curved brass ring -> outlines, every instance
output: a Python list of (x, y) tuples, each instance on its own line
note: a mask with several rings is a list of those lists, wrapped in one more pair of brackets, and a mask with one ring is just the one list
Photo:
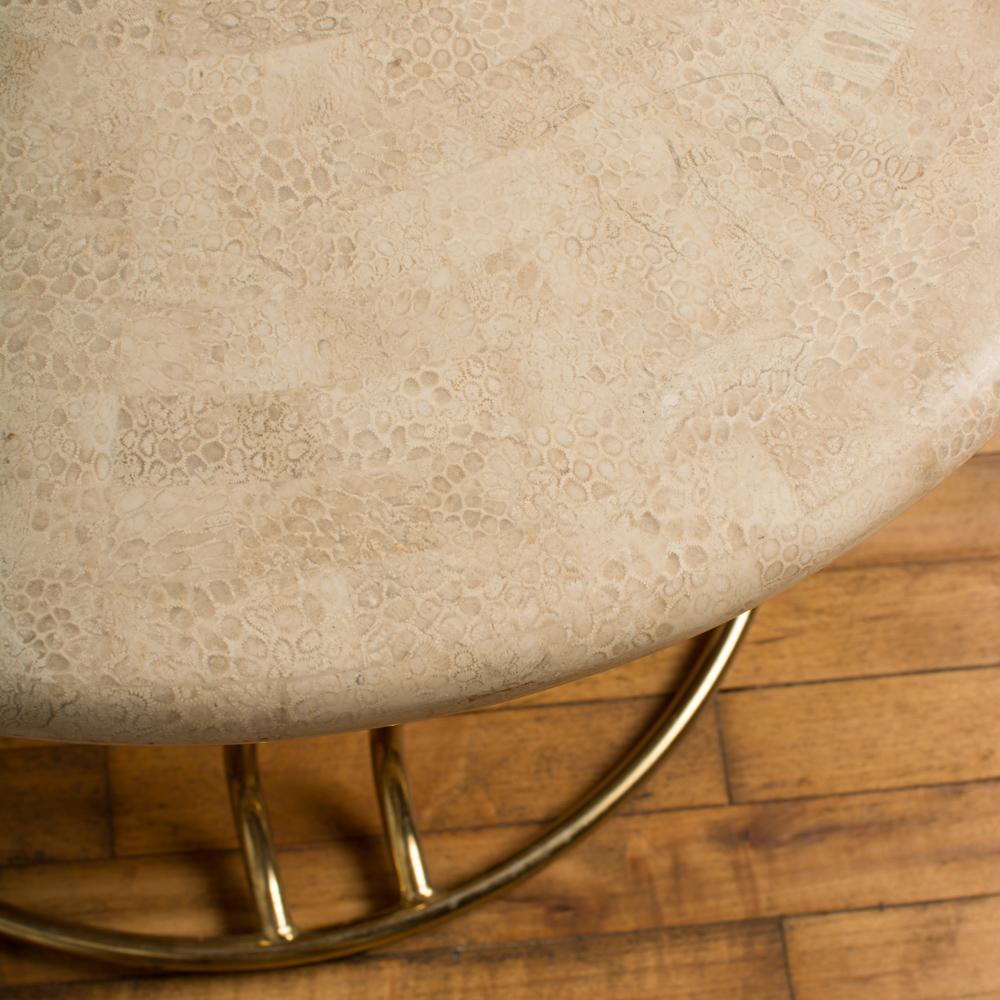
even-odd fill
[(747, 612), (709, 633), (696, 663), (666, 707), (632, 749), (596, 786), (534, 842), (493, 867), (453, 888), (435, 891), (428, 882), (409, 804), (409, 796), (396, 729), (372, 731), (373, 759), (381, 807), (400, 888), (400, 902), (392, 908), (354, 922), (298, 933), (285, 911), (254, 755), (226, 748), (230, 793), (252, 892), (262, 921), (262, 932), (204, 938), (144, 934), (101, 929), (48, 919), (13, 907), (0, 906), (0, 933), (25, 941), (93, 958), (179, 971), (213, 971), (267, 969), (320, 961), (368, 950), (441, 921), (523, 879), (547, 864), (596, 826), (655, 768), (686, 730), (723, 675), (750, 623), (752, 612)]

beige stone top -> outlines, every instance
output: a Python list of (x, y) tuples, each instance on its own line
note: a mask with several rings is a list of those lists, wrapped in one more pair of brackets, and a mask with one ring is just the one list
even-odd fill
[(1000, 410), (1000, 9), (995, 0), (317, 0), (49, 0), (0, 0), (0, 241), (0, 734), (104, 741), (217, 743), (367, 727), (498, 701), (627, 660), (716, 624), (812, 572), (927, 491), (997, 429)]

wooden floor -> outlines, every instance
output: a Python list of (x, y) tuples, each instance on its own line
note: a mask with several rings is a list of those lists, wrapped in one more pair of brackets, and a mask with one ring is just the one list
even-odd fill
[[(248, 976), (147, 978), (14, 945), (0, 945), (0, 996), (70, 1000), (410, 998), (768, 998), (884, 1000), (1000, 997), (1000, 442), (999, 438), (930, 497), (830, 568), (765, 606), (722, 692), (675, 754), (619, 815), (548, 871), (471, 915), (367, 957), (301, 970)], [(10, 741), (0, 744), (0, 898), (63, 916), (167, 933), (247, 929), (247, 903), (230, 830), (217, 751), (198, 749), (112, 749), (48, 746)], [(525, 840), (625, 747), (680, 671), (683, 650), (670, 650), (630, 666), (487, 712), (412, 726), (408, 732), (412, 779), (432, 875), (444, 884)], [(269, 746), (261, 752), (288, 892), (300, 925), (353, 916), (388, 900), (391, 883), (380, 843), (363, 736), (350, 735)]]

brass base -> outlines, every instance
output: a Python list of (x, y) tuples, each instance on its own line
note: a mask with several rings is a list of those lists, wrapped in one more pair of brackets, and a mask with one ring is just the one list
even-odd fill
[(84, 956), (166, 970), (205, 971), (269, 969), (341, 957), (376, 947), (449, 917), (489, 897), (545, 866), (607, 816), (665, 757), (705, 703), (728, 666), (751, 620), (750, 611), (709, 633), (704, 647), (682, 686), (634, 747), (598, 784), (536, 841), (489, 869), (453, 888), (435, 889), (429, 881), (411, 807), (409, 789), (403, 763), (401, 729), (393, 727), (371, 731), (372, 763), (386, 838), (399, 886), (400, 901), (389, 909), (353, 922), (302, 932), (296, 930), (284, 900), (266, 806), (261, 789), (255, 745), (227, 746), (224, 752), (230, 798), (248, 881), (260, 923), (260, 933), (199, 938), (114, 931), (52, 920), (12, 907), (0, 906), (0, 933), (20, 940)]

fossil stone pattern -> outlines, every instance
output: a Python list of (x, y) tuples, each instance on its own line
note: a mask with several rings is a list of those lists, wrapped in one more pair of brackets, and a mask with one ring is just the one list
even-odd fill
[(212, 742), (261, 739), (391, 723), (500, 700), (624, 661), (718, 623), (813, 571), (927, 491), (999, 427), (1000, 384), (1000, 6), (993, 0), (197, 0), (0, 0), (0, 471), (0, 734), (103, 741)]

